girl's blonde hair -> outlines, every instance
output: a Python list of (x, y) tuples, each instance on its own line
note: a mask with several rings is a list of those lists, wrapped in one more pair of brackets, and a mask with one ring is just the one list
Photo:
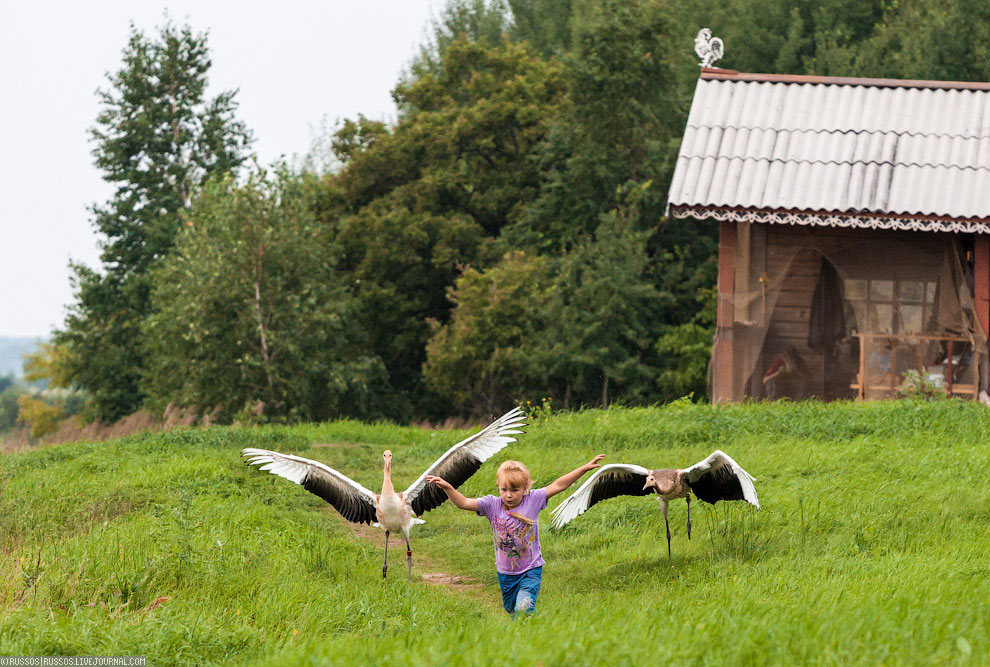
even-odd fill
[(524, 464), (518, 461), (508, 460), (501, 464), (498, 469), (496, 478), (499, 485), (503, 483), (521, 488), (528, 492), (532, 488), (533, 481), (529, 471)]

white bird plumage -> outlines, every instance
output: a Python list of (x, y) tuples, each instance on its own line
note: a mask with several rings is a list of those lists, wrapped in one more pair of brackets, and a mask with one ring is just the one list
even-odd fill
[(388, 538), (391, 532), (401, 532), (406, 542), (409, 574), (411, 580), (411, 549), (409, 543), (409, 530), (413, 524), (425, 523), (416, 516), (439, 506), (448, 497), (436, 484), (426, 482), (425, 477), (431, 475), (442, 478), (457, 488), (480, 468), (483, 463), (516, 439), (510, 436), (523, 433), (525, 415), (516, 407), (485, 428), (451, 447), (426, 470), (405, 492), (395, 493), (391, 480), (391, 450), (384, 451), (384, 476), (381, 494), (377, 494), (339, 472), (320, 462), (269, 450), (250, 448), (241, 451), (247, 463), (296, 483), (330, 503), (345, 519), (357, 523), (373, 523), (385, 531), (385, 562), (383, 566), (383, 578), (387, 575)]
[(668, 502), (676, 498), (685, 498), (688, 506), (687, 530), (689, 539), (691, 532), (689, 493), (693, 492), (700, 500), (713, 504), (721, 500), (744, 500), (759, 509), (759, 503), (754, 484), (755, 479), (724, 452), (717, 450), (703, 460), (687, 468), (650, 470), (639, 465), (619, 463), (602, 466), (569, 497), (551, 512), (552, 528), (559, 529), (600, 501), (623, 495), (648, 495), (654, 493), (658, 496), (667, 527), (668, 556), (670, 553), (670, 534), (668, 518)]
[[(650, 471), (644, 467), (633, 464), (623, 464), (609, 464), (602, 466), (569, 497), (551, 512), (552, 528), (559, 529), (589, 509), (598, 499), (591, 501), (592, 493), (602, 480), (618, 484), (630, 484), (630, 490), (642, 490), (643, 481)], [(618, 492), (616, 495), (625, 495)]]
[[(742, 499), (760, 509), (760, 505), (753, 482), (757, 479), (743, 469), (735, 460), (720, 450), (716, 450), (703, 460), (681, 471), (689, 486), (694, 484), (708, 475), (719, 470), (721, 466), (726, 466), (731, 471), (731, 475), (739, 484), (743, 495)], [(719, 499), (738, 499), (736, 498), (717, 498), (712, 504)]]

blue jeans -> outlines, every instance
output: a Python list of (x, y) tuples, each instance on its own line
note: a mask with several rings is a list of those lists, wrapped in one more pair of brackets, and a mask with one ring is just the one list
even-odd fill
[(542, 565), (519, 574), (513, 575), (498, 573), (498, 578), (503, 600), (503, 605), (506, 611), (513, 616), (518, 612), (533, 613), (536, 609), (536, 603), (542, 580)]

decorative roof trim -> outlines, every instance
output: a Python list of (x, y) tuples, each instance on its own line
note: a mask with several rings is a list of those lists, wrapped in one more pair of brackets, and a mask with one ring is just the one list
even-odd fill
[(868, 214), (845, 214), (838, 212), (809, 212), (766, 209), (749, 209), (725, 207), (667, 205), (669, 215), (678, 218), (714, 219), (720, 221), (731, 221), (772, 224), (894, 230), (926, 232), (940, 232), (990, 234), (990, 224), (973, 220), (962, 220), (947, 218), (885, 216)]
[(967, 82), (868, 78), (778, 74), (748, 73), (718, 68), (702, 67), (700, 78), (706, 80), (803, 84), (846, 85), (851, 86), (941, 89), (952, 89), (990, 91), (990, 82)]

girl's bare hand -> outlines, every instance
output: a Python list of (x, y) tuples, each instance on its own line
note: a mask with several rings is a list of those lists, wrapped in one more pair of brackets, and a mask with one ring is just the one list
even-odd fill
[(603, 454), (599, 454), (585, 466), (590, 470), (601, 466), (600, 461), (606, 456)]
[(436, 476), (430, 475), (425, 475), (425, 482), (432, 483), (444, 490), (453, 490), (452, 485), (444, 479)]

